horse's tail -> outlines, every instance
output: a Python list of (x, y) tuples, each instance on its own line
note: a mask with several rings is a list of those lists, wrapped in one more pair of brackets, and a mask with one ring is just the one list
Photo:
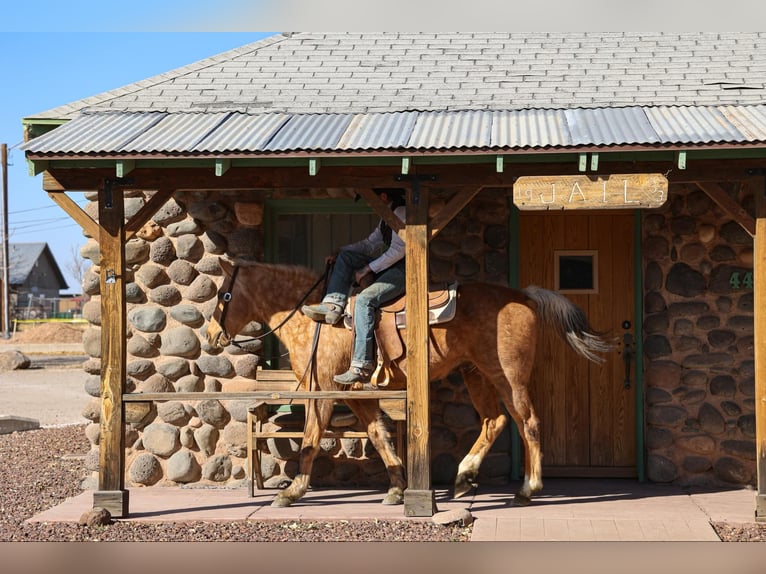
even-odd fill
[(592, 361), (601, 363), (606, 359), (594, 353), (606, 353), (616, 348), (613, 342), (604, 338), (602, 333), (597, 332), (591, 327), (584, 311), (564, 296), (556, 292), (535, 286), (529, 286), (521, 291), (528, 297), (537, 304), (537, 312), (543, 321), (554, 326), (558, 333), (574, 351)]

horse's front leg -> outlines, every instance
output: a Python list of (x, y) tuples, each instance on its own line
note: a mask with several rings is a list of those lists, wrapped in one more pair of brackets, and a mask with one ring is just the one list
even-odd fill
[(313, 462), (318, 452), (321, 439), (328, 425), (332, 412), (333, 400), (309, 400), (306, 404), (306, 416), (304, 432), (299, 459), (299, 471), (289, 486), (277, 494), (271, 505), (273, 507), (288, 507), (304, 496), (308, 489)]
[(383, 505), (392, 505), (403, 504), (406, 485), (402, 461), (395, 451), (390, 441), (390, 436), (383, 420), (381, 412), (377, 405), (377, 401), (347, 401), (348, 405), (365, 426), (369, 439), (385, 464), (389, 478), (389, 488), (383, 500)]

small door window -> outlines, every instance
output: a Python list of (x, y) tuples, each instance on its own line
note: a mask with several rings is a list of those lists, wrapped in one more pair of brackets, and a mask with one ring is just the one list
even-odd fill
[(554, 251), (555, 289), (561, 293), (584, 294), (593, 294), (598, 293), (598, 251)]

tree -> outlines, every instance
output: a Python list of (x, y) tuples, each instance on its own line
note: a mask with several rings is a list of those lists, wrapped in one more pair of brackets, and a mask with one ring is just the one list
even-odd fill
[[(91, 266), (91, 262), (82, 257), (78, 248), (76, 245), (70, 245), (70, 251), (71, 259), (64, 263), (64, 268), (70, 275), (76, 279), (79, 287), (81, 288), (86, 273)], [(88, 294), (83, 294), (83, 302), (89, 299)]]

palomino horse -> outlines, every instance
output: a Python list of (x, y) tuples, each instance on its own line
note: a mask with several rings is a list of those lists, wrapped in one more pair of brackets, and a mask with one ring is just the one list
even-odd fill
[[(482, 425), (478, 438), (459, 465), (454, 486), (454, 497), (462, 496), (475, 485), (482, 460), (507, 423), (500, 401), (517, 424), (524, 445), (525, 473), (523, 485), (514, 500), (517, 505), (529, 504), (532, 495), (542, 489), (540, 436), (539, 423), (528, 393), (528, 384), (533, 366), (539, 320), (552, 327), (579, 354), (595, 362), (601, 359), (594, 353), (608, 351), (612, 347), (592, 330), (584, 312), (560, 294), (533, 286), (520, 291), (493, 284), (474, 283), (460, 286), (455, 317), (450, 322), (431, 326), (429, 380), (438, 380), (459, 369)], [(341, 389), (332, 379), (333, 375), (345, 371), (350, 363), (352, 333), (341, 325), (323, 325), (317, 345), (313, 342), (316, 323), (295, 310), (310, 291), (308, 303), (319, 301), (316, 273), (302, 267), (255, 263), (236, 267), (222, 258), (220, 262), (225, 275), (221, 302), (206, 328), (206, 336), (212, 346), (227, 346), (249, 321), (257, 321), (272, 327), (279, 324), (277, 335), (288, 350), (292, 368), (299, 379), (307, 372), (315, 347), (315, 374), (318, 387), (323, 390)], [(386, 466), (391, 483), (383, 504), (401, 504), (406, 486), (402, 463), (392, 448), (377, 399), (345, 400), (365, 427), (371, 442)], [(298, 474), (288, 487), (278, 493), (271, 506), (288, 506), (302, 497), (307, 490), (313, 461), (332, 413), (333, 400), (323, 399), (307, 410)], [(401, 357), (396, 366), (406, 374), (406, 357)]]

